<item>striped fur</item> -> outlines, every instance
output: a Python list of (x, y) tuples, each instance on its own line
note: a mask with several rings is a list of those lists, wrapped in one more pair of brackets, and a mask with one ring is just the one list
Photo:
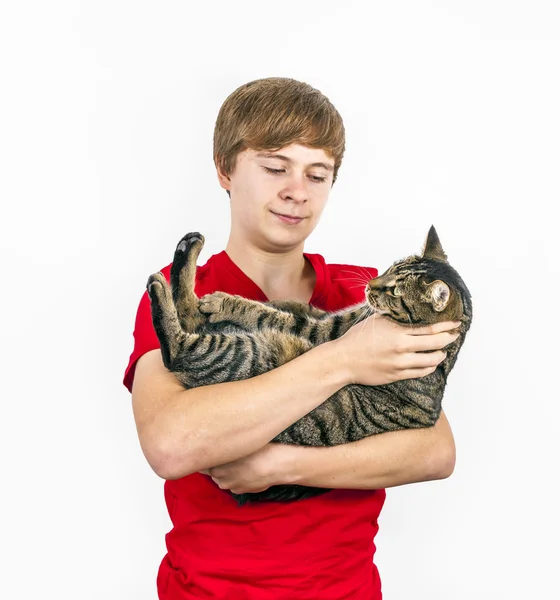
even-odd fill
[[(471, 296), (460, 276), (448, 263), (434, 228), (431, 227), (422, 256), (411, 256), (395, 263), (382, 275), (366, 283), (366, 302), (331, 314), (297, 301), (258, 302), (219, 292), (198, 299), (194, 294), (195, 265), (205, 239), (198, 233), (187, 234), (178, 244), (173, 261), (169, 285), (161, 273), (153, 274), (146, 283), (151, 302), (153, 324), (160, 341), (164, 364), (187, 389), (216, 383), (246, 379), (274, 369), (320, 344), (337, 338), (376, 311), (397, 322), (415, 327), (455, 319), (462, 322), (459, 338), (447, 348), (447, 357), (432, 374), (426, 377), (379, 386), (347, 385), (274, 438), (275, 442), (312, 446), (328, 446), (352, 442), (374, 434), (401, 429), (433, 426), (439, 416), (447, 377), (454, 365), (472, 319)], [(276, 486), (256, 494), (234, 495), (239, 502), (273, 500), (296, 500), (321, 493), (327, 490), (300, 486)]]

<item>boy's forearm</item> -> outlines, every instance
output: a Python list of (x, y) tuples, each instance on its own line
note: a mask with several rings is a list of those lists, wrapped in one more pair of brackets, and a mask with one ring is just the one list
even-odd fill
[(326, 448), (291, 448), (286, 454), (288, 458), (284, 468), (284, 477), (282, 483), (288, 483), (329, 488), (362, 489), (381, 489), (411, 483), (445, 478), (452, 474), (455, 463), (455, 446), (450, 426), (443, 412), (435, 426), (429, 428), (394, 431), (368, 437), (357, 442)]
[(179, 392), (173, 395), (159, 412), (154, 427), (164, 442), (165, 478), (175, 479), (197, 471), (230, 462), (253, 453), (264, 446), (279, 433), (320, 404), (346, 384), (345, 374), (332, 343), (325, 343), (278, 368), (248, 380), (218, 384)]

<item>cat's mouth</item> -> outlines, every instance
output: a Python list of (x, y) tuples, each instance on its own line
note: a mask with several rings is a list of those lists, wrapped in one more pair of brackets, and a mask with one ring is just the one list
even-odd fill
[(369, 295), (366, 291), (366, 302), (371, 308), (376, 309), (378, 308), (375, 301), (375, 297), (370, 294)]
[(382, 309), (376, 302), (376, 297), (371, 295), (367, 295), (366, 297), (366, 301), (372, 313), (374, 313), (382, 315), (390, 314), (389, 311)]

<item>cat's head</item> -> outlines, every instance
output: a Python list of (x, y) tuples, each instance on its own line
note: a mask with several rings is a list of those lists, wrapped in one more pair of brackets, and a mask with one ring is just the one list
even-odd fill
[(414, 255), (396, 262), (383, 274), (369, 282), (366, 288), (366, 300), (376, 311), (395, 321), (415, 326), (426, 325), (444, 321), (462, 321), (462, 331), (466, 332), (470, 324), (472, 313), (471, 295), (461, 277), (449, 263), (433, 225), (429, 231), (422, 255)]

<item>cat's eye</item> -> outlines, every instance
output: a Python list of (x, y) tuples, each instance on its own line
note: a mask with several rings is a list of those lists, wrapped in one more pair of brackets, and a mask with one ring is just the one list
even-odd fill
[(402, 291), (397, 287), (396, 286), (393, 290), (393, 294), (396, 296), (402, 296)]

